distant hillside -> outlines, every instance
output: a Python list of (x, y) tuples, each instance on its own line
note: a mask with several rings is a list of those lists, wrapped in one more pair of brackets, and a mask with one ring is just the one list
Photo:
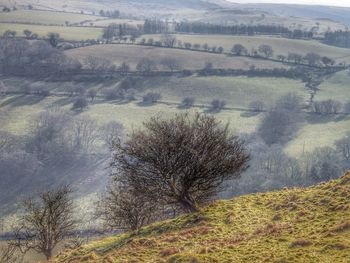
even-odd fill
[(348, 263), (350, 258), (350, 172), (340, 179), (308, 188), (286, 189), (282, 191), (257, 194), (239, 197), (228, 201), (218, 201), (204, 208), (199, 213), (180, 217), (176, 219), (158, 223), (142, 229), (136, 232), (119, 235), (100, 240), (73, 251), (63, 253), (57, 258), (57, 262), (195, 262), (305, 262), (325, 262)]
[(250, 4), (246, 5), (240, 5), (241, 8), (257, 9), (262, 10), (280, 15), (300, 17), (318, 19), (322, 20), (323, 19), (327, 19), (342, 23), (350, 26), (350, 8), (342, 7), (320, 6), (301, 5), (277, 4)]

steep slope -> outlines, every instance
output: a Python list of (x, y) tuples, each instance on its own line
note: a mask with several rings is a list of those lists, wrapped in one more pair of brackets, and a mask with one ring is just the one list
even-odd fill
[(57, 262), (281, 262), (329, 262), (346, 263), (350, 262), (350, 172), (340, 179), (308, 188), (285, 189), (277, 192), (263, 193), (239, 197), (229, 201), (217, 201), (205, 208), (199, 213), (180, 217), (176, 219), (154, 224), (132, 233), (128, 233), (107, 238), (87, 245), (77, 250), (63, 253), (57, 258)]

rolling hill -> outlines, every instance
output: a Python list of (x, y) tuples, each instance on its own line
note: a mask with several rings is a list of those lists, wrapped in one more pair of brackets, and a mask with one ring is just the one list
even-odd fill
[(350, 172), (340, 179), (308, 188), (285, 189), (281, 191), (242, 196), (228, 201), (217, 201), (202, 209), (199, 213), (187, 215), (171, 220), (157, 223), (133, 232), (109, 237), (86, 245), (76, 250), (64, 252), (56, 258), (56, 262), (97, 262), (216, 262), (327, 262), (348, 263), (350, 256)]

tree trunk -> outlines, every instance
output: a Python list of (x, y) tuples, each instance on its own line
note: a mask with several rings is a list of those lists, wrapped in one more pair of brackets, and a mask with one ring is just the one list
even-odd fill
[(195, 202), (192, 198), (184, 197), (180, 199), (179, 202), (181, 206), (186, 213), (193, 213), (198, 212), (198, 210), (197, 206)]
[(53, 255), (52, 250), (53, 249), (47, 249), (49, 250), (45, 251), (45, 255), (48, 262), (49, 261), (51, 260)]

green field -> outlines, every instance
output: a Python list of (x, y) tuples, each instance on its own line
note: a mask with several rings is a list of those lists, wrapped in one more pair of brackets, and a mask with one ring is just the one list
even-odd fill
[[(234, 44), (243, 44), (249, 51), (254, 48), (258, 49), (259, 45), (266, 44), (273, 46), (275, 56), (280, 55), (288, 55), (289, 52), (295, 52), (303, 55), (309, 52), (316, 52), (323, 56), (328, 56), (335, 59), (339, 62), (344, 62), (342, 61), (350, 62), (350, 49), (340, 48), (326, 45), (314, 40), (296, 40), (278, 37), (262, 36), (240, 36), (218, 35), (193, 35), (177, 34), (176, 37), (183, 42), (189, 42), (193, 44), (200, 44), (202, 45), (206, 43), (210, 46), (222, 46), (225, 50), (225, 52), (230, 52)], [(161, 35), (145, 35), (141, 37), (159, 39)]]
[(328, 146), (333, 147), (336, 141), (343, 138), (346, 134), (350, 132), (350, 118), (345, 116), (333, 117), (321, 116), (313, 115), (313, 117), (309, 119), (308, 124), (301, 128), (301, 130), (297, 133), (296, 138), (289, 142), (285, 149), (287, 153), (295, 157), (299, 156), (304, 152), (312, 152), (315, 148), (320, 147)]
[(0, 22), (26, 23), (31, 24), (55, 25), (65, 25), (66, 21), (70, 23), (77, 23), (85, 21), (94, 21), (102, 18), (98, 16), (87, 15), (76, 13), (55, 12), (51, 11), (29, 10), (20, 10), (7, 13), (1, 12), (0, 15)]
[(350, 73), (347, 69), (346, 71), (339, 72), (336, 74), (327, 79), (319, 86), (319, 90), (315, 96), (315, 100), (321, 100), (332, 99), (337, 100), (344, 103), (350, 101)]
[(222, 200), (213, 202), (202, 208), (198, 212), (178, 217), (174, 219), (156, 223), (136, 231), (112, 236), (95, 241), (74, 250), (65, 252), (56, 258), (57, 262), (85, 263), (92, 262), (100, 263), (109, 262), (119, 263), (124, 262), (201, 262), (205, 263), (220, 262), (226, 263), (235, 262), (239, 263), (266, 262), (301, 262), (306, 263), (325, 262), (348, 263), (350, 255), (350, 211), (349, 207), (350, 189), (350, 173), (341, 178), (312, 187), (285, 189), (281, 191), (254, 194), (238, 197), (231, 200)]
[(294, 92), (303, 97), (305, 101), (309, 98), (308, 92), (301, 81), (282, 78), (256, 78), (240, 76), (236, 77), (200, 77), (190, 76), (192, 77), (180, 78), (173, 77), (151, 78), (139, 81), (142, 86), (143, 92), (154, 91), (161, 93), (166, 100), (181, 102), (184, 97), (191, 97), (195, 98), (197, 103), (209, 105), (212, 99), (219, 99), (226, 100), (228, 107), (241, 108), (248, 108), (251, 101), (259, 100), (264, 101), (266, 105), (272, 105), (276, 99), (290, 92)]
[[(49, 97), (45, 99), (36, 102), (34, 97), (30, 96), (17, 96), (15, 97), (6, 97), (0, 100), (0, 105), (9, 104), (0, 108), (0, 114), (8, 117), (0, 122), (2, 123), (0, 129), (19, 135), (25, 135), (28, 131), (32, 119), (41, 112), (52, 107), (58, 106), (63, 109), (71, 109), (73, 100), (68, 98)], [(157, 114), (162, 114), (165, 116), (170, 116), (180, 111), (177, 107), (177, 105), (159, 104), (151, 106), (141, 106), (136, 102), (126, 104), (102, 102), (99, 102), (92, 105), (82, 113), (95, 119), (102, 124), (114, 120), (122, 123), (129, 131), (134, 128), (141, 126), (142, 122)], [(232, 128), (239, 132), (253, 132), (260, 118), (260, 116), (246, 118), (241, 116), (241, 112), (227, 110), (217, 114), (216, 117), (224, 122), (231, 122)], [(190, 111), (198, 111), (202, 112), (206, 109), (194, 108)], [(17, 103), (17, 106), (12, 106)]]
[(23, 31), (27, 29), (39, 35), (39, 37), (46, 37), (50, 33), (57, 33), (65, 40), (70, 41), (68, 40), (75, 41), (93, 39), (97, 39), (102, 37), (102, 28), (84, 27), (49, 26), (37, 25), (22, 24), (10, 23), (0, 23), (0, 35), (4, 34), (5, 31), (9, 30), (16, 31), (18, 36), (24, 36)]
[[(129, 131), (133, 128), (140, 126), (143, 121), (156, 114), (162, 114), (169, 116), (182, 110), (178, 107), (184, 97), (194, 97), (196, 106), (191, 111), (205, 112), (213, 98), (227, 101), (227, 109), (215, 115), (224, 122), (230, 122), (233, 129), (239, 132), (254, 132), (263, 115), (250, 116), (243, 111), (248, 108), (250, 102), (259, 99), (270, 105), (279, 97), (289, 92), (295, 92), (303, 97), (306, 102), (308, 96), (308, 92), (300, 81), (281, 78), (219, 77), (199, 77), (191, 76), (182, 78), (174, 77), (158, 77), (137, 79), (135, 87), (139, 101), (129, 103), (107, 102), (101, 97), (81, 114), (96, 118), (101, 124), (113, 120), (120, 121)], [(31, 119), (43, 110), (53, 107), (59, 107), (69, 110), (75, 98), (53, 96), (43, 99), (33, 96), (16, 96), (3, 98), (0, 102), (1, 129), (17, 134), (25, 135), (29, 126)], [(304, 151), (310, 152), (317, 147), (328, 146), (333, 146), (334, 142), (350, 131), (350, 119), (343, 117), (320, 117), (316, 115), (309, 115), (305, 124), (299, 131), (296, 136), (286, 147), (286, 152), (293, 156), (299, 156)], [(49, 87), (51, 91), (60, 93), (65, 91), (65, 87), (73, 85), (81, 85), (68, 82), (61, 83), (53, 82), (33, 82), (19, 78), (8, 78), (3, 80), (4, 84), (12, 89), (22, 87), (26, 85)], [(138, 105), (142, 95), (151, 91), (160, 92), (162, 96), (161, 103), (147, 107)], [(83, 84), (86, 89), (94, 87), (100, 90), (118, 86), (118, 80), (106, 80), (106, 81)]]
[(89, 56), (93, 56), (103, 58), (110, 60), (117, 65), (119, 65), (126, 61), (134, 70), (139, 61), (144, 58), (149, 58), (158, 64), (165, 58), (174, 58), (183, 69), (190, 69), (194, 70), (203, 68), (206, 62), (211, 62), (215, 68), (234, 69), (249, 69), (253, 64), (258, 68), (267, 68), (284, 67), (281, 63), (263, 60), (259, 60), (245, 57), (232, 57), (222, 54), (214, 54), (203, 52), (192, 51), (177, 49), (155, 47), (134, 45), (114, 44), (110, 44), (108, 45), (98, 45), (68, 50), (67, 49), (66, 54), (74, 58), (76, 58), (82, 61)]

